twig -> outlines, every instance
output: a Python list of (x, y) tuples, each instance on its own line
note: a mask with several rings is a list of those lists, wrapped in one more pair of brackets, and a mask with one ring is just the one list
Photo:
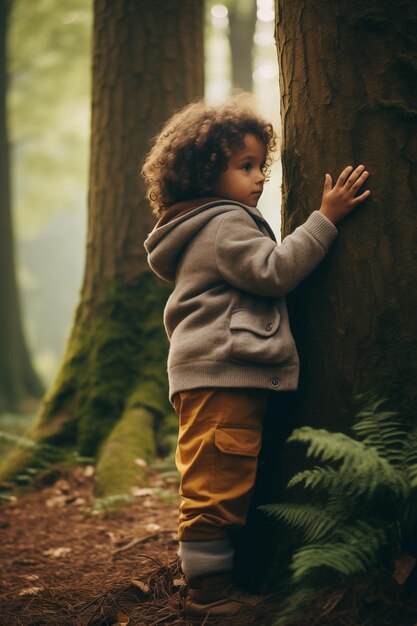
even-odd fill
[(134, 539), (127, 544), (121, 547), (114, 550), (112, 554), (114, 555), (127, 550), (140, 543), (144, 543), (151, 539), (156, 538), (163, 533), (170, 533), (175, 532), (172, 530), (159, 530), (158, 532), (147, 535), (144, 537)]

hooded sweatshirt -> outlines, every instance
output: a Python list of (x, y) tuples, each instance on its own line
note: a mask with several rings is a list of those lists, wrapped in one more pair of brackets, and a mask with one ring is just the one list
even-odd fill
[(157, 224), (144, 243), (150, 267), (162, 279), (175, 284), (165, 308), (164, 322), (170, 345), (168, 360), (168, 373), (171, 402), (175, 392), (204, 387), (262, 388), (276, 391), (297, 389), (299, 373), (299, 360), (289, 324), (285, 297), (321, 262), (337, 234), (337, 228), (318, 211), (314, 211), (304, 224), (278, 244), (270, 227), (257, 209), (234, 201), (213, 198), (183, 202), (170, 208)]

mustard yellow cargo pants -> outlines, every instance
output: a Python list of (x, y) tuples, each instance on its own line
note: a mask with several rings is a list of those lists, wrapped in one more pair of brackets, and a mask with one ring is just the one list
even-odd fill
[(180, 474), (179, 541), (195, 541), (216, 540), (228, 537), (230, 529), (245, 525), (256, 476), (258, 455), (261, 445), (263, 418), (266, 412), (269, 391), (260, 389), (239, 389), (205, 388), (176, 393), (172, 401), (179, 418), (179, 434), (176, 452), (176, 465)]

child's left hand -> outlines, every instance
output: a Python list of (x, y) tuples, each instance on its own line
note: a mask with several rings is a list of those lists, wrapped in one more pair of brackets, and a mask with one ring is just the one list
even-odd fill
[(320, 211), (324, 215), (334, 224), (335, 224), (348, 215), (357, 205), (365, 200), (371, 193), (368, 189), (359, 196), (355, 197), (355, 195), (369, 175), (364, 165), (360, 165), (355, 169), (351, 166), (346, 167), (340, 175), (334, 187), (332, 189), (332, 178), (330, 174), (326, 174)]

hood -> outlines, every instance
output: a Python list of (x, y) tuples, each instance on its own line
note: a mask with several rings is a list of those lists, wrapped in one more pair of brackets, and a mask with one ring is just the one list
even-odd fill
[(148, 254), (148, 262), (153, 271), (164, 280), (172, 283), (175, 279), (176, 269), (182, 253), (185, 247), (198, 231), (203, 227), (213, 218), (222, 213), (244, 209), (252, 216), (254, 220), (263, 224), (274, 238), (272, 231), (258, 209), (230, 200), (218, 198), (200, 198), (178, 203), (169, 208), (163, 215), (145, 241), (144, 246)]

